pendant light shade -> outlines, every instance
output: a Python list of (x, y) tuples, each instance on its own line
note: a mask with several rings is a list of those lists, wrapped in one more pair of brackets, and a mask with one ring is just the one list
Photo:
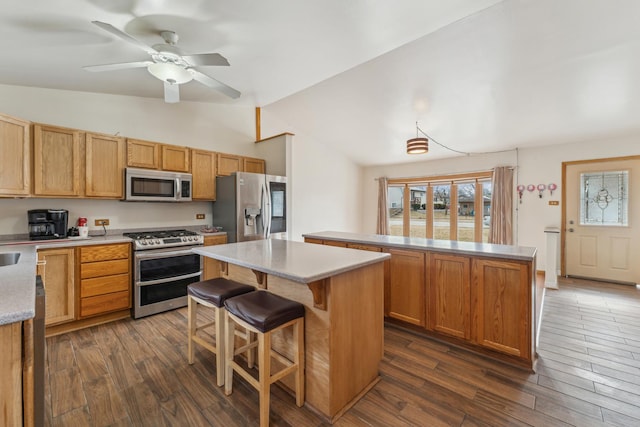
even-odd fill
[(418, 137), (407, 140), (406, 145), (407, 154), (422, 154), (427, 153), (429, 148), (428, 143), (428, 139), (423, 137)]

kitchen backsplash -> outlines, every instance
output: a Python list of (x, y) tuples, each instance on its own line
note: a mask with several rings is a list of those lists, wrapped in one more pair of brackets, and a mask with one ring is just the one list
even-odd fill
[[(106, 230), (139, 229), (147, 229), (160, 227), (193, 226), (200, 226), (211, 225), (212, 207), (214, 203), (208, 202), (165, 203), (131, 202), (125, 202), (110, 200), (68, 199), (0, 199), (0, 237), (6, 235), (28, 235), (27, 211), (31, 209), (67, 209), (69, 213), (69, 227), (75, 226), (78, 217), (84, 217), (88, 218), (89, 232), (102, 230), (101, 226), (94, 226), (94, 219), (110, 219)], [(196, 214), (205, 214), (205, 219), (196, 219)]]

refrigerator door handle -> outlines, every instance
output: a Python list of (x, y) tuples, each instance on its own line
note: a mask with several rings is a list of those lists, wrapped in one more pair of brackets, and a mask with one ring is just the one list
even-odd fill
[(265, 182), (266, 205), (265, 207), (266, 217), (267, 226), (265, 230), (265, 238), (269, 238), (271, 233), (271, 223), (272, 219), (271, 204), (271, 195), (269, 182), (267, 177), (267, 179)]
[(263, 182), (261, 185), (261, 214), (263, 230), (263, 238), (266, 239), (268, 238), (268, 232), (267, 203), (267, 197), (268, 199), (266, 188), (266, 184)]

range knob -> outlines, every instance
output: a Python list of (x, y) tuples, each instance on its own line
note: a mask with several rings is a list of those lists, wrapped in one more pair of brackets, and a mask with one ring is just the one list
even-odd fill
[(146, 246), (147, 242), (143, 240), (138, 242), (139, 244), (144, 246), (145, 244)]

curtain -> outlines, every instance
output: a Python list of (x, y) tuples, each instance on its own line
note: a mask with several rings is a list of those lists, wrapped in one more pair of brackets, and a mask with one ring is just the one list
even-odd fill
[(387, 235), (390, 233), (389, 228), (388, 202), (387, 198), (388, 188), (388, 180), (386, 177), (378, 178), (378, 200), (377, 221), (376, 234)]
[(492, 185), (492, 196), (490, 214), (491, 218), (488, 243), (503, 244), (513, 244), (513, 170), (509, 167), (496, 167), (493, 172)]

